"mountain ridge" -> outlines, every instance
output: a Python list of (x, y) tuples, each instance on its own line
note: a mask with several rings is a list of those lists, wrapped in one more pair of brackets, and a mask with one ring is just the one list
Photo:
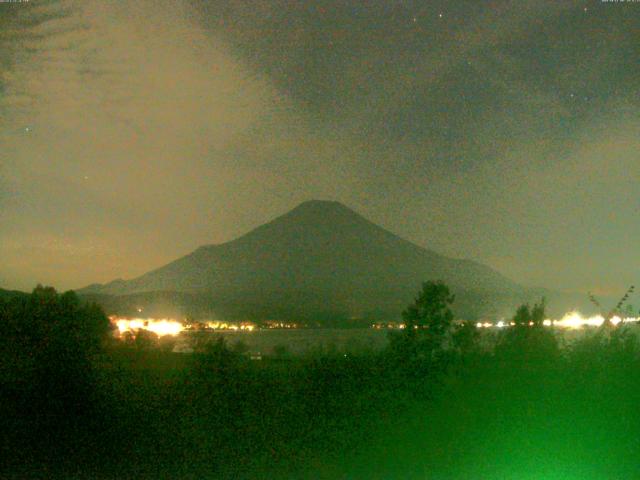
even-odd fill
[(305, 303), (309, 309), (322, 308), (350, 315), (361, 315), (364, 311), (392, 308), (397, 313), (401, 303), (411, 299), (423, 280), (443, 280), (465, 299), (468, 291), (481, 296), (522, 294), (525, 289), (490, 267), (468, 259), (453, 259), (412, 243), (375, 224), (343, 204), (335, 201), (310, 200), (229, 242), (201, 246), (184, 256), (130, 280), (115, 280), (103, 285), (92, 285), (77, 291), (81, 294), (128, 295), (162, 291), (206, 295), (215, 304), (242, 311), (241, 304), (250, 303), (259, 310), (281, 311), (287, 305), (300, 314)]
[[(297, 243), (304, 243), (309, 253), (319, 242), (303, 238), (304, 234), (312, 234), (317, 238), (318, 234), (326, 233), (328, 228), (332, 230), (333, 241), (357, 241), (357, 237), (362, 234), (361, 230), (348, 232), (344, 232), (345, 227), (352, 228), (355, 224), (359, 227), (369, 228), (367, 241), (394, 242), (423, 253), (435, 262), (452, 262), (477, 268), (479, 267), (500, 277), (507, 285), (521, 287), (490, 267), (473, 260), (447, 257), (413, 243), (375, 224), (343, 204), (335, 201), (311, 200), (301, 203), (293, 209), (255, 228), (231, 241), (217, 244), (206, 244), (183, 256), (158, 268), (129, 280), (117, 279), (105, 284), (92, 284), (77, 291), (81, 293), (129, 293), (133, 282), (139, 282), (143, 279), (162, 271), (171, 270), (175, 265), (192, 258), (202, 260), (212, 252), (237, 249), (249, 246), (255, 247), (266, 242), (277, 242), (288, 248), (295, 248)], [(105, 291), (105, 287), (122, 287), (121, 291)], [(149, 289), (141, 285), (136, 291), (151, 291), (156, 289)], [(200, 289), (194, 285), (194, 290)], [(206, 289), (206, 284), (201, 287)]]

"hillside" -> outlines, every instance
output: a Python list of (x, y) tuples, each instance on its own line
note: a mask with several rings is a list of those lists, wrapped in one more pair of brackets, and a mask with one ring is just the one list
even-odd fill
[(495, 314), (505, 305), (526, 297), (526, 290), (489, 267), (473, 261), (448, 258), (409, 242), (378, 226), (338, 202), (310, 201), (232, 241), (217, 245), (206, 245), (183, 257), (131, 280), (117, 280), (104, 285), (95, 284), (78, 291), (83, 295), (124, 297), (133, 295), (147, 297), (153, 292), (165, 292), (164, 298), (180, 296), (183, 311), (193, 303), (220, 316), (273, 318), (302, 316), (311, 318), (348, 317), (384, 317), (398, 314), (415, 293), (423, 280), (440, 279), (448, 283), (458, 296), (457, 306), (460, 314), (475, 316)]

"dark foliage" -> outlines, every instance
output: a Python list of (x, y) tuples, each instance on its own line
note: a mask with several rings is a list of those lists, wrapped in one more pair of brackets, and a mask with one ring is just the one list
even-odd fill
[[(14, 462), (23, 456), (62, 457), (71, 449), (80, 449), (79, 431), (88, 434), (95, 415), (98, 399), (96, 395), (97, 377), (94, 362), (101, 352), (110, 329), (109, 322), (102, 310), (94, 305), (82, 305), (73, 291), (59, 294), (52, 288), (37, 286), (31, 295), (15, 296), (0, 303), (0, 356), (0, 389), (4, 406), (2, 430), (3, 446), (16, 455), (5, 457)], [(68, 443), (63, 442), (64, 438), (74, 438)]]
[(141, 346), (139, 340), (110, 344), (104, 340), (109, 328), (104, 315), (93, 307), (80, 305), (73, 294), (58, 295), (53, 289), (37, 288), (31, 296), (1, 302), (2, 336), (2, 478), (86, 478), (337, 479), (403, 479), (636, 478), (638, 471), (640, 417), (636, 411), (640, 396), (640, 351), (634, 326), (587, 332), (560, 350), (554, 332), (543, 327), (544, 304), (518, 309), (512, 326), (487, 348), (472, 324), (452, 325), (447, 313), (451, 296), (438, 284), (424, 288), (410, 311), (409, 320), (422, 327), (400, 337), (386, 351), (355, 354), (327, 350), (300, 357), (281, 349), (253, 362), (241, 346), (228, 346), (222, 337), (200, 337), (194, 355), (172, 354), (162, 337)]
[(496, 354), (506, 361), (514, 361), (532, 366), (536, 366), (542, 363), (557, 361), (561, 352), (553, 330), (542, 326), (545, 319), (545, 302), (543, 298), (531, 308), (526, 304), (519, 307), (513, 319), (514, 326), (504, 331), (496, 346)]

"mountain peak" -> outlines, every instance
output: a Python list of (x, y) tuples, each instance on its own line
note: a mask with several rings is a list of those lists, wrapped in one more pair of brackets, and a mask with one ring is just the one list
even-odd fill
[(312, 199), (303, 202), (298, 205), (291, 210), (291, 212), (298, 211), (306, 211), (321, 212), (336, 211), (349, 212), (356, 213), (348, 207), (340, 202), (332, 200), (324, 200)]
[(353, 210), (340, 202), (331, 200), (314, 200), (305, 201), (301, 203), (288, 212), (268, 223), (256, 229), (256, 231), (264, 231), (264, 229), (277, 228), (283, 227), (288, 228), (293, 225), (304, 226), (311, 228), (334, 228), (338, 229), (350, 226), (367, 224), (373, 226), (369, 221)]
[(477, 263), (447, 258), (418, 246), (373, 223), (340, 202), (328, 200), (307, 200), (284, 214), (230, 242), (202, 247), (179, 259), (127, 282), (113, 282), (101, 288), (90, 289), (94, 292), (120, 295), (147, 292), (187, 292), (201, 295), (221, 310), (244, 315), (255, 314), (254, 307), (264, 316), (298, 316), (340, 311), (352, 314), (374, 311), (381, 315), (396, 316), (404, 307), (416, 288), (425, 280), (438, 279), (446, 281), (461, 298), (472, 298), (467, 292), (515, 292), (519, 287), (489, 268)]

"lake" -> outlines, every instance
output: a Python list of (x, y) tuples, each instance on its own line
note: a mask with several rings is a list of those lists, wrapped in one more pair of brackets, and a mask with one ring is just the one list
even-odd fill
[[(355, 353), (383, 349), (388, 343), (388, 336), (390, 332), (399, 333), (399, 330), (393, 330), (366, 328), (356, 329), (338, 329), (326, 328), (324, 329), (269, 329), (248, 331), (219, 331), (207, 333), (207, 335), (224, 337), (231, 348), (241, 341), (247, 346), (249, 352), (264, 355), (272, 355), (279, 350), (294, 355), (299, 355), (322, 351), (328, 352)], [(556, 328), (555, 331), (561, 346), (567, 346), (587, 333), (595, 333), (595, 328), (586, 327), (579, 329)], [(499, 329), (484, 330), (481, 334), (481, 343), (486, 348), (490, 348), (500, 333)], [(179, 335), (178, 348), (173, 351), (178, 351), (190, 344), (193, 333), (187, 331)], [(628, 327), (638, 337), (639, 329), (636, 324)]]
[[(372, 350), (380, 350), (388, 344), (388, 330), (379, 330), (370, 328), (354, 329), (328, 329), (274, 329), (256, 330), (251, 332), (223, 331), (212, 332), (208, 335), (224, 337), (231, 348), (240, 341), (247, 345), (250, 352), (270, 355), (283, 348), (288, 354), (299, 355), (319, 351), (335, 351), (344, 353), (349, 352), (353, 353)], [(185, 341), (178, 342), (179, 346), (188, 342), (193, 333), (185, 332), (179, 336)]]

